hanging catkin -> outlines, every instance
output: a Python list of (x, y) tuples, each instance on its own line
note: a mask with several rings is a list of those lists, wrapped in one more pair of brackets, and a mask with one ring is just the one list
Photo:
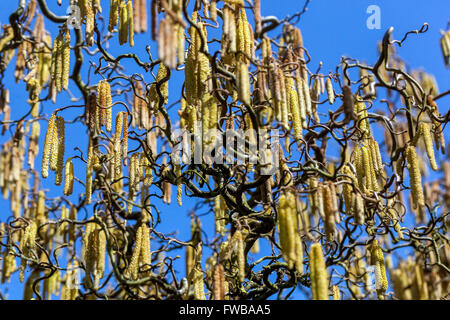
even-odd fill
[(314, 300), (329, 300), (328, 285), (328, 274), (322, 250), (320, 243), (313, 243), (310, 249), (310, 253), (309, 257), (311, 274), (310, 273), (311, 284), (312, 296)]
[(88, 205), (91, 201), (92, 191), (92, 180), (93, 168), (94, 152), (93, 143), (91, 139), (89, 139), (88, 151), (88, 155), (86, 167), (86, 173), (85, 192), (86, 202)]
[(119, 4), (120, 0), (110, 0), (110, 11), (109, 20), (108, 31), (111, 32), (115, 29), (114, 28), (117, 24), (119, 16)]
[(326, 89), (328, 97), (329, 104), (332, 105), (334, 103), (335, 97), (333, 88), (331, 80), (332, 79), (328, 77), (326, 81)]
[(56, 163), (55, 178), (55, 183), (56, 185), (60, 185), (62, 181), (63, 175), (64, 156), (65, 146), (65, 129), (64, 118), (60, 116), (57, 116), (56, 121), (57, 130), (58, 134), (58, 143)]
[(248, 69), (248, 65), (243, 62), (239, 62), (238, 65), (236, 81), (236, 83), (238, 90), (238, 94), (239, 98), (244, 104), (249, 105), (251, 104), (249, 75)]
[(86, 1), (85, 12), (86, 17), (85, 22), (86, 27), (85, 28), (85, 39), (86, 43), (90, 48), (94, 43), (94, 36), (95, 16), (95, 9), (93, 6), (93, 2), (91, 1)]
[(123, 129), (123, 137), (122, 150), (123, 154), (122, 155), (123, 161), (123, 165), (127, 167), (128, 148), (129, 120), (129, 116), (128, 112), (124, 112)]
[(34, 167), (35, 158), (38, 153), (39, 149), (38, 143), (40, 132), (40, 125), (38, 121), (33, 121), (32, 126), (31, 132), (29, 140), (28, 155), (28, 163), (29, 166), (33, 171)]
[(280, 195), (278, 210), (278, 231), (283, 258), (288, 264), (289, 268), (294, 268), (301, 273), (303, 272), (303, 249), (298, 230), (298, 222), (296, 202), (295, 195), (291, 192), (287, 192)]
[(70, 30), (66, 29), (64, 36), (64, 41), (62, 47), (62, 59), (63, 63), (62, 78), (62, 89), (67, 90), (69, 81), (70, 63)]
[(135, 245), (133, 250), (131, 259), (127, 269), (126, 269), (125, 274), (129, 279), (135, 280), (138, 278), (139, 264), (139, 260), (141, 252), (142, 242), (143, 237), (142, 236), (144, 230), (140, 225), (137, 229), (136, 234), (136, 238)]
[(72, 194), (73, 190), (74, 174), (73, 164), (71, 158), (69, 158), (66, 162), (64, 170), (64, 178), (65, 176), (64, 183), (64, 195), (68, 196)]
[(295, 88), (294, 79), (291, 77), (286, 77), (286, 86), (289, 109), (292, 115), (292, 121), (294, 128), (294, 137), (296, 140), (298, 145), (300, 146), (302, 142), (301, 140), (303, 136), (302, 133), (302, 120), (301, 115), (300, 104), (298, 98), (298, 94)]
[(325, 220), (324, 218), (325, 229), (325, 233), (328, 241), (334, 241), (335, 235), (335, 220), (336, 214), (333, 202), (333, 200), (330, 188), (328, 184), (323, 184), (321, 190), (322, 188), (322, 193), (324, 210)]
[(224, 300), (225, 298), (225, 273), (223, 265), (220, 263), (216, 265), (215, 265), (213, 273), (213, 284), (214, 292), (213, 290), (214, 296), (214, 300)]
[(419, 166), (417, 154), (414, 146), (411, 145), (406, 148), (406, 155), (407, 167), (409, 172), (410, 180), (411, 191), (411, 195), (413, 202), (413, 208), (423, 207), (425, 204), (422, 183), (421, 175)]
[(41, 174), (43, 178), (47, 178), (48, 176), (48, 171), (50, 159), (50, 155), (52, 148), (54, 131), (55, 133), (57, 129), (55, 121), (57, 115), (53, 114), (52, 115), (49, 121), (44, 143), (43, 158), (42, 163)]
[(127, 3), (123, 0), (120, 2), (119, 9), (119, 44), (122, 45), (126, 43), (128, 39), (128, 28), (129, 23), (128, 18), (129, 20), (128, 14)]
[(52, 55), (52, 79), (55, 81), (57, 92), (61, 92), (62, 88), (63, 63), (63, 38), (61, 32), (55, 39), (54, 41)]
[(235, 233), (237, 245), (236, 247), (237, 253), (237, 260), (239, 272), (239, 279), (241, 283), (243, 283), (246, 277), (246, 270), (245, 272), (246, 266), (246, 260), (244, 250), (244, 240), (241, 231), (237, 230)]
[(378, 243), (377, 239), (374, 239), (371, 248), (371, 264), (375, 266), (374, 272), (375, 272), (376, 289), (379, 299), (382, 299), (384, 293), (387, 289), (388, 283), (386, 276), (385, 266), (383, 254), (381, 247)]
[(438, 169), (435, 158), (433, 146), (433, 140), (431, 134), (431, 129), (429, 124), (424, 122), (421, 122), (419, 126), (418, 132), (415, 134), (420, 134), (420, 136), (422, 136), (424, 143), (427, 155), (429, 159), (432, 170), (437, 171)]
[(128, 0), (127, 5), (128, 26), (128, 34), (130, 48), (134, 46), (134, 18), (132, 1), (130, 0)]
[(122, 170), (121, 165), (121, 138), (123, 126), (124, 116), (124, 111), (123, 113), (122, 111), (117, 113), (115, 123), (115, 131), (113, 145), (113, 155), (114, 169), (113, 175), (114, 179), (120, 179)]
[(450, 30), (446, 30), (448, 31), (441, 31), (442, 38), (441, 36), (440, 43), (442, 52), (444, 59), (445, 66), (448, 68), (450, 67)]

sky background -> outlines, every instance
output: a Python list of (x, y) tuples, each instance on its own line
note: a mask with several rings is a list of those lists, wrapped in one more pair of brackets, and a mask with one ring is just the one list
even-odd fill
[[(390, 26), (394, 26), (393, 38), (400, 40), (407, 31), (418, 29), (426, 22), (430, 25), (426, 33), (418, 35), (411, 34), (402, 47), (397, 49), (397, 53), (407, 61), (413, 69), (422, 68), (436, 77), (440, 91), (449, 90), (450, 73), (445, 67), (439, 44), (440, 36), (439, 30), (446, 29), (449, 20), (450, 1), (445, 0), (411, 1), (403, 0), (391, 1), (369, 0), (312, 0), (297, 26), (301, 29), (305, 45), (312, 59), (308, 66), (310, 70), (317, 70), (319, 63), (323, 61), (322, 74), (334, 72), (343, 55), (372, 64), (378, 59), (377, 44)], [(156, 200), (151, 202), (161, 209), (162, 224), (157, 229), (161, 232), (176, 232), (176, 237), (184, 241), (190, 240), (190, 220), (188, 213), (196, 203), (184, 197), (181, 209), (176, 205), (174, 188), (172, 205), (168, 206)], [(27, 97), (23, 83), (16, 84), (13, 78), (15, 60), (14, 58), (2, 82), (10, 89), (11, 99), (12, 118), (16, 119), (28, 111)], [(157, 52), (156, 43), (151, 41), (149, 33), (135, 35), (135, 47), (118, 46), (117, 35), (110, 43), (110, 52), (116, 56), (122, 53), (132, 52), (138, 54), (141, 60), (147, 61), (145, 46), (150, 44), (152, 53), (156, 58)], [(280, 18), (302, 10), (305, 0), (262, 0), (262, 16), (274, 15)], [(66, 127), (66, 147), (65, 158), (78, 154), (73, 149), (78, 146), (86, 153), (87, 135), (83, 125), (69, 123)], [(8, 285), (0, 285), (0, 292), (9, 299), (21, 299), (23, 294), (23, 285), (19, 283), (16, 273)], [(381, 30), (369, 30), (366, 25), (369, 14), (365, 11), (370, 5), (378, 5), (381, 10)], [(44, 102), (42, 106), (45, 114), (49, 116), (54, 109), (70, 104), (82, 105), (82, 102), (70, 102), (67, 92), (58, 95), (57, 103)], [(169, 84), (169, 103), (176, 101), (174, 97), (179, 97), (183, 76), (183, 72), (174, 72)], [(18, 0), (2, 0), (0, 4), (0, 21), (2, 25), (8, 23), (9, 14), (17, 7)], [(205, 209), (197, 213), (207, 213), (202, 218), (202, 226), (210, 239), (214, 236), (213, 214)], [(41, 187), (48, 190), (48, 196), (56, 196), (62, 193), (63, 186), (54, 186), (54, 176), (51, 172), (49, 178), (42, 182)], [(63, 7), (58, 7), (55, 0), (47, 0), (50, 9), (59, 15), (64, 15), (69, 1), (63, 0)], [(1, 208), (0, 221), (5, 221), (10, 214), (8, 202), (0, 199)], [(79, 160), (74, 162), (76, 176), (85, 181), (85, 167)], [(175, 262), (176, 269), (180, 271), (178, 279), (184, 276), (184, 251), (179, 253), (180, 259)], [(76, 117), (82, 112), (83, 108), (76, 108), (63, 113), (66, 120)], [(263, 255), (269, 249), (264, 239), (261, 243), (261, 253), (249, 256), (249, 262)], [(448, 112), (449, 98), (440, 100), (439, 106), (441, 114)], [(46, 20), (46, 28), (54, 38), (57, 32), (56, 25)], [(85, 61), (82, 72), (83, 78), (86, 82), (89, 57), (85, 54)], [(142, 71), (126, 61), (127, 74)], [(40, 150), (42, 150), (42, 142), (46, 129), (46, 122), (41, 121), (41, 129)], [(73, 95), (80, 98), (80, 93), (72, 82), (70, 86)], [(83, 192), (79, 185), (75, 187), (72, 199), (76, 199), (78, 193)], [(102, 78), (91, 75), (90, 84), (96, 84)], [(36, 158), (35, 167), (40, 171), (41, 153)], [(329, 104), (322, 104), (319, 108), (319, 112), (327, 112)], [(109, 1), (102, 0), (104, 11), (109, 12)], [(144, 74), (146, 82), (151, 82), (153, 78), (148, 74)], [(301, 293), (295, 293), (292, 298), (302, 298)], [(175, 106), (169, 114), (174, 114), (179, 106)], [(253, 22), (253, 15), (249, 13), (249, 21)], [(0, 137), (0, 143), (5, 143), (5, 137)], [(74, 36), (72, 32), (72, 47), (74, 43)], [(98, 57), (92, 60), (97, 63)]]

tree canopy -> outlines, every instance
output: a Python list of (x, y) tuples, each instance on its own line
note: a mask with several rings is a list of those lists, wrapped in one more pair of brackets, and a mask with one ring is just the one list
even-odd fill
[[(433, 75), (424, 70), (413, 69), (397, 52), (397, 48), (428, 31), (428, 23), (396, 40), (390, 27), (378, 44), (378, 60), (371, 65), (354, 57), (343, 57), (333, 71), (312, 65), (308, 44), (304, 44), (299, 22), (308, 9), (309, 0), (299, 11), (282, 18), (261, 15), (262, 1), (226, 0), (18, 0), (0, 34), (0, 108), (2, 131), (0, 158), (0, 190), (11, 207), (3, 209), (0, 218), (0, 259), (1, 283), (7, 283), (15, 274), (23, 285), (23, 299), (164, 299), (229, 300), (306, 298), (319, 300), (338, 299), (448, 299), (450, 270), (449, 214), (450, 202), (450, 169), (445, 138), (450, 115), (448, 104), (449, 89), (440, 91)], [(183, 202), (195, 203), (189, 210), (191, 224), (185, 226), (192, 236), (186, 240), (160, 226), (174, 218), (163, 211), (186, 207)], [(440, 45), (425, 50), (441, 50), (447, 69), (450, 65), (450, 30), (442, 31)], [(19, 109), (9, 95), (19, 84), (25, 84), (28, 105)], [(156, 56), (149, 45), (137, 51), (136, 34), (147, 34), (148, 42), (158, 47)], [(52, 8), (56, 5), (69, 7), (67, 15), (59, 16)], [(214, 223), (214, 234), (205, 232), (206, 223)], [(113, 47), (127, 47), (127, 53), (115, 54)], [(54, 35), (45, 29), (56, 24), (58, 32)], [(12, 73), (16, 83), (4, 79)], [(85, 142), (77, 145), (73, 137)]]

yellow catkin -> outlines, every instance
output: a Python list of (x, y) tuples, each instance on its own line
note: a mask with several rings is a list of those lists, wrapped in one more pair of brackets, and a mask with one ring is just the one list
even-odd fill
[(114, 145), (114, 152), (113, 157), (115, 158), (111, 161), (114, 161), (114, 167), (115, 169), (113, 173), (112, 173), (115, 179), (119, 179), (122, 171), (121, 166), (121, 137), (123, 126), (123, 116), (124, 112), (119, 112), (116, 116), (115, 124)]
[(52, 70), (54, 70), (54, 74), (53, 78), (55, 82), (56, 86), (57, 92), (61, 92), (62, 90), (62, 85), (63, 63), (63, 51), (62, 53), (63, 45), (63, 39), (61, 33), (60, 35), (59, 33), (54, 42), (54, 45), (52, 55), (52, 59), (54, 62), (54, 67), (52, 67)]
[(129, 124), (129, 116), (127, 112), (124, 112), (123, 127), (123, 134), (122, 153), (123, 165), (126, 166), (127, 166), (128, 149), (128, 144)]
[(127, 269), (126, 270), (125, 275), (131, 279), (135, 280), (138, 278), (139, 264), (139, 260), (141, 252), (142, 241), (143, 237), (142, 236), (143, 229), (140, 225), (137, 229), (136, 234), (136, 240), (131, 259)]
[(334, 103), (335, 97), (333, 87), (332, 85), (331, 78), (328, 77), (326, 81), (326, 90), (328, 97), (329, 104), (332, 105)]
[(70, 63), (70, 30), (66, 29), (64, 37), (64, 41), (62, 47), (62, 59), (63, 63), (62, 78), (62, 89), (67, 90), (69, 81)]
[(341, 300), (341, 297), (339, 289), (337, 285), (333, 285), (332, 288), (333, 296), (333, 300)]
[(335, 217), (336, 215), (330, 188), (330, 187), (326, 184), (322, 186), (323, 201), (325, 218), (325, 233), (328, 241), (334, 241), (335, 235)]
[(312, 243), (310, 250), (310, 255), (309, 255), (311, 275), (310, 274), (311, 284), (312, 296), (314, 300), (329, 300), (328, 285), (328, 274), (323, 254), (322, 248), (320, 243)]
[(55, 123), (55, 128), (53, 132), (52, 139), (51, 149), (50, 158), (50, 168), (52, 171), (56, 171), (57, 167), (58, 157), (59, 139), (59, 135), (58, 128), (59, 130), (58, 122), (59, 116), (56, 116)]
[(55, 183), (56, 185), (60, 185), (62, 181), (63, 177), (64, 154), (65, 148), (65, 131), (64, 118), (60, 116), (57, 116), (56, 121), (58, 133), (58, 139), (57, 160), (57, 164), (55, 172)]
[(130, 0), (127, 3), (127, 7), (128, 25), (128, 32), (129, 44), (132, 48), (134, 45), (134, 29), (133, 12), (133, 8), (132, 1)]
[(176, 175), (177, 179), (176, 183), (177, 187), (177, 203), (181, 208), (182, 204), (182, 188), (183, 184), (182, 183), (181, 170), (181, 166), (182, 165), (179, 164), (175, 165), (176, 169)]
[(139, 155), (138, 153), (134, 153), (131, 157), (129, 169), (129, 195), (128, 199), (132, 202), (128, 204), (127, 213), (130, 214), (132, 213), (134, 197), (134, 196), (136, 192), (137, 194), (140, 177), (139, 162)]
[(406, 154), (407, 166), (409, 173), (410, 178), (411, 194), (413, 200), (413, 204), (414, 208), (421, 207), (425, 205), (422, 183), (421, 175), (418, 160), (417, 154), (414, 146), (408, 146), (406, 149)]
[(431, 128), (429, 124), (427, 123), (421, 122), (419, 130), (423, 138), (423, 139), (425, 146), (427, 155), (429, 159), (432, 170), (437, 171), (438, 169), (435, 158), (433, 146), (433, 140), (431, 134)]
[(355, 98), (354, 108), (354, 112), (355, 112), (358, 118), (359, 123), (359, 127), (361, 130), (363, 134), (363, 136), (370, 136), (370, 127), (367, 110), (365, 103), (362, 101), (361, 97), (357, 95)]
[(150, 230), (146, 223), (143, 223), (141, 227), (142, 228), (141, 241), (141, 250), (139, 262), (140, 262), (140, 270), (143, 271), (143, 276), (147, 276), (151, 273), (149, 271), (151, 267), (151, 253), (150, 234)]
[(104, 97), (105, 101), (106, 114), (105, 117), (106, 125), (106, 130), (111, 133), (112, 127), (112, 106), (111, 90), (109, 82), (105, 81), (104, 80), (102, 87), (102, 93)]
[(155, 110), (159, 109), (160, 101), (160, 96), (157, 91), (157, 82), (159, 87), (159, 92), (163, 99), (162, 104), (168, 104), (168, 94), (169, 96), (168, 87), (168, 81), (166, 78), (169, 72), (169, 68), (165, 65), (162, 62), (159, 67), (155, 82), (151, 87), (149, 93), (149, 97), (152, 102), (153, 100)]
[(242, 102), (247, 105), (251, 105), (250, 88), (249, 76), (248, 67), (246, 63), (240, 62), (242, 63), (238, 63), (237, 78), (238, 96), (241, 101)]
[(378, 243), (376, 239), (374, 239), (371, 249), (372, 264), (376, 266), (374, 270), (375, 274), (376, 288), (379, 299), (383, 299), (384, 292), (387, 290), (388, 284), (385, 267), (384, 259), (382, 250)]
[(301, 273), (303, 272), (303, 249), (300, 237), (298, 231), (299, 222), (297, 216), (297, 206), (295, 196), (292, 192), (287, 192), (280, 195), (278, 210), (278, 230), (283, 259), (288, 263), (289, 268), (294, 268)]
[(119, 14), (119, 4), (120, 0), (110, 0), (110, 11), (109, 20), (108, 31), (111, 32), (113, 31), (115, 26), (117, 25)]
[(64, 195), (68, 196), (72, 194), (73, 190), (74, 174), (73, 163), (71, 159), (69, 158), (66, 162), (64, 170), (64, 178), (65, 176), (64, 183)]
[(383, 165), (380, 151), (379, 146), (377, 141), (371, 137), (369, 140), (369, 146), (372, 157), (373, 163), (376, 173), (378, 176), (382, 175), (383, 171)]
[(95, 260), (94, 281), (94, 288), (98, 288), (100, 279), (103, 278), (105, 268), (105, 264), (106, 242), (106, 235), (104, 231), (100, 228), (99, 227), (96, 231), (96, 237), (97, 247)]
[(40, 132), (40, 125), (38, 121), (33, 121), (32, 126), (31, 133), (29, 141), (28, 158), (28, 164), (30, 167), (30, 169), (34, 170), (34, 166), (35, 158), (38, 153), (39, 148), (38, 143)]
[(303, 94), (305, 102), (305, 106), (306, 114), (311, 117), (312, 115), (312, 106), (310, 92), (308, 84), (306, 80), (304, 79), (302, 79)]
[(90, 141), (89, 139), (88, 153), (88, 157), (86, 167), (86, 173), (85, 192), (86, 202), (87, 204), (91, 203), (92, 189), (92, 180), (93, 170), (94, 150), (91, 139)]
[(365, 181), (364, 185), (367, 192), (373, 191), (373, 187), (372, 172), (373, 169), (369, 151), (365, 146), (361, 146), (360, 148), (361, 152), (362, 164), (364, 172)]
[(85, 9), (86, 9), (85, 28), (85, 39), (86, 43), (88, 46), (92, 46), (94, 42), (94, 37), (95, 13), (95, 9), (93, 8), (93, 4), (91, 1), (87, 1)]
[[(352, 215), (353, 211), (352, 205), (353, 199), (353, 188), (351, 184), (347, 183), (344, 183), (346, 184), (343, 184), (343, 193), (345, 208), (345, 213), (349, 215)], [(356, 182), (356, 178), (353, 173), (353, 172), (349, 166), (349, 165), (345, 164), (342, 169), (343, 174), (347, 176), (349, 176), (344, 178), (345, 181), (350, 181), (348, 182), (354, 183)]]
[(298, 99), (299, 95), (295, 89), (294, 80), (291, 78), (287, 78), (287, 84), (288, 82), (287, 88), (289, 104), (289, 108), (292, 115), (292, 121), (294, 128), (294, 136), (299, 146), (302, 144), (301, 139), (303, 138), (302, 131), (302, 120), (299, 100)]
[(36, 221), (39, 225), (45, 222), (47, 218), (47, 212), (45, 204), (45, 192), (42, 190), (41, 189), (38, 193), (38, 197), (36, 209), (35, 213), (34, 217), (35, 216)]
[(53, 114), (52, 115), (49, 121), (44, 143), (43, 158), (42, 163), (41, 174), (43, 178), (47, 178), (48, 176), (48, 171), (50, 159), (50, 154), (52, 149), (53, 137), (55, 131), (57, 130), (55, 122), (56, 116), (57, 115)]

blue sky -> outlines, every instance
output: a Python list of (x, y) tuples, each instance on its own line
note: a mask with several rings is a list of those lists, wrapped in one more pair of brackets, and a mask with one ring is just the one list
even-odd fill
[[(297, 26), (302, 30), (304, 44), (312, 58), (308, 68), (315, 71), (323, 61), (322, 73), (334, 72), (342, 56), (348, 56), (372, 64), (377, 60), (377, 44), (390, 26), (394, 26), (393, 38), (400, 40), (407, 31), (420, 28), (426, 21), (429, 25), (429, 29), (426, 33), (418, 35), (411, 34), (402, 47), (397, 49), (398, 54), (402, 57), (415, 69), (422, 68), (435, 76), (441, 91), (448, 90), (450, 82), (450, 73), (445, 68), (439, 44), (440, 35), (439, 30), (446, 28), (449, 20), (450, 2), (445, 0), (414, 1), (400, 0), (395, 1), (367, 0), (312, 0)], [(184, 197), (182, 208), (177, 206), (175, 199), (170, 207), (156, 200), (151, 201), (160, 208), (163, 221), (158, 230), (164, 232), (176, 231), (176, 237), (184, 241), (190, 239), (190, 221), (187, 213), (196, 203)], [(28, 111), (23, 83), (16, 85), (13, 76), (13, 59), (3, 81), (11, 91), (12, 118), (16, 119)], [(262, 0), (262, 16), (274, 15), (280, 18), (301, 10), (304, 4), (304, 0)], [(150, 44), (152, 53), (156, 58), (157, 52), (156, 42), (151, 41), (149, 33), (135, 36), (135, 47), (118, 46), (117, 36), (110, 42), (111, 52), (116, 56), (122, 53), (132, 52), (138, 54), (141, 60), (147, 61), (145, 46)], [(74, 147), (79, 146), (86, 153), (87, 134), (81, 124), (66, 125), (66, 158), (75, 155)], [(378, 5), (381, 10), (381, 30), (369, 30), (366, 25), (366, 21), (369, 16), (365, 11), (369, 5)], [(11, 299), (21, 299), (24, 287), (18, 282), (16, 274), (8, 286), (0, 285), (0, 292)], [(173, 97), (179, 97), (183, 72), (174, 72), (169, 85), (169, 104), (177, 100)], [(82, 102), (70, 102), (67, 94), (63, 93), (58, 96), (56, 105), (50, 102), (43, 103), (44, 113), (50, 115), (52, 110), (70, 104), (82, 105)], [(9, 15), (17, 4), (18, 0), (1, 0), (0, 22), (6, 25)], [(48, 196), (56, 196), (62, 193), (62, 186), (56, 188), (53, 183), (55, 177), (51, 173), (49, 178), (42, 182), (41, 188), (49, 189)], [(214, 229), (212, 213), (202, 216), (202, 224), (207, 235), (212, 238)], [(85, 167), (81, 162), (74, 162), (75, 172), (80, 179), (84, 181)], [(56, 0), (47, 0), (50, 8), (59, 15), (65, 14), (66, 8), (56, 6)], [(76, 108), (63, 113), (66, 120), (77, 116), (82, 112), (83, 108)], [(174, 264), (180, 271), (178, 279), (184, 276), (183, 252), (178, 252), (181, 258)], [(5, 208), (0, 217), (0, 221), (4, 221), (8, 215), (9, 206), (6, 201), (0, 199), (0, 205)], [(144, 71), (134, 67), (132, 63), (124, 62), (128, 74), (135, 72), (141, 73)], [(441, 99), (439, 104), (441, 113), (448, 111), (449, 99)], [(54, 38), (57, 30), (53, 23), (46, 21), (46, 28)], [(83, 78), (87, 77), (89, 56), (85, 55), (85, 63), (82, 70)], [(40, 150), (42, 150), (42, 142), (46, 127), (46, 122), (41, 122)], [(72, 82), (70, 87), (73, 95), (80, 98), (80, 94)], [(74, 188), (73, 200), (83, 190), (79, 185)], [(92, 74), (90, 83), (95, 85), (101, 78)], [(328, 104), (324, 104), (319, 107), (319, 112), (327, 112)], [(268, 247), (262, 240), (262, 253), (253, 257), (258, 258)], [(40, 169), (41, 153), (36, 160), (36, 168)], [(145, 74), (146, 83), (152, 81), (151, 75)], [(171, 114), (175, 113), (179, 106), (171, 109)], [(0, 143), (5, 143), (5, 137), (0, 137)], [(110, 1), (103, 1), (106, 9)], [(204, 208), (200, 213), (207, 213)], [(248, 20), (253, 21), (251, 14)], [(97, 63), (98, 57), (92, 60)]]

